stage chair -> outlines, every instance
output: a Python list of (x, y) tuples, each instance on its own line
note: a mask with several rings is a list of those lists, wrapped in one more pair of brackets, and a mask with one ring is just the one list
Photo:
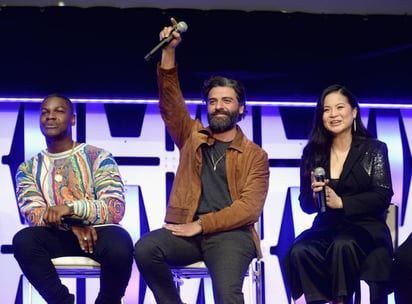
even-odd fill
[[(398, 224), (398, 212), (399, 206), (395, 203), (391, 203), (387, 211), (386, 218), (386, 223), (389, 227), (392, 239), (392, 243), (394, 250), (397, 248), (398, 244), (399, 225)], [(360, 280), (356, 291), (354, 295), (353, 300), (355, 304), (361, 302), (361, 283), (365, 285), (367, 285), (367, 283), (361, 280)], [(291, 303), (295, 303), (293, 299), (291, 299)], [(370, 295), (370, 291), (369, 289), (369, 293)], [(368, 291), (367, 288), (366, 291)]]
[[(56, 268), (58, 275), (62, 278), (76, 278), (76, 304), (86, 304), (86, 278), (99, 278), (100, 274), (100, 264), (91, 258), (80, 256), (65, 256), (52, 259), (53, 264)], [(33, 302), (33, 290), (34, 288), (23, 275), (23, 283), (22, 290), (23, 298), (22, 304), (38, 304)], [(1, 253), (8, 254), (12, 254), (13, 250), (12, 245), (1, 245)]]
[(390, 230), (392, 238), (393, 246), (394, 250), (396, 250), (398, 246), (399, 231), (399, 227), (398, 218), (399, 208), (397, 204), (395, 203), (391, 203), (388, 209), (388, 210), (386, 218), (386, 222)]
[[(61, 256), (63, 257), (53, 258), (52, 261), (60, 278), (71, 278), (76, 279), (76, 304), (86, 304), (86, 278), (100, 278), (100, 264), (91, 258), (82, 256)], [(32, 298), (33, 287), (23, 275), (23, 304), (36, 304), (38, 303), (33, 303)], [(111, 226), (119, 226), (119, 224), (99, 224), (94, 227)], [(27, 288), (28, 292), (24, 292)]]
[[(399, 208), (397, 204), (395, 203), (391, 203), (387, 211), (386, 218), (386, 223), (389, 227), (392, 239), (392, 246), (395, 251), (398, 246), (398, 237), (399, 233), (398, 216)], [(355, 293), (354, 300), (355, 300), (355, 304), (359, 302), (360, 302), (361, 298), (360, 286), (361, 282), (360, 280), (359, 284), (358, 289)]]
[[(209, 273), (204, 261), (200, 261), (195, 263), (183, 266), (171, 268), (172, 273), (176, 287), (180, 294), (180, 286), (183, 285), (183, 279), (199, 278), (201, 279), (209, 277)], [(248, 270), (245, 274), (245, 277), (248, 277), (249, 281), (248, 288), (249, 286), (249, 295), (250, 299), (249, 303), (253, 303), (262, 304), (261, 274), (261, 263), (260, 259), (253, 259), (249, 266)], [(255, 289), (252, 287), (255, 286)]]
[[(85, 278), (99, 278), (100, 274), (100, 264), (94, 260), (90, 258), (81, 256), (65, 256), (52, 259), (53, 264), (56, 268), (57, 272), (61, 278), (76, 278), (76, 304), (86, 304), (86, 285)], [(33, 289), (34, 287), (25, 279), (27, 282), (27, 293), (24, 293), (23, 298), (23, 304), (34, 304), (32, 298)]]
[[(199, 261), (192, 264), (181, 266), (175, 267), (171, 267), (171, 270), (176, 287), (180, 294), (180, 286), (183, 285), (183, 279), (199, 278), (201, 279), (206, 278), (210, 276), (207, 268), (204, 261)], [(261, 260), (257, 258), (254, 258), (249, 266), (248, 270), (245, 274), (249, 281), (248, 283), (250, 301), (248, 302), (251, 303), (262, 304), (262, 297), (263, 299), (261, 280)], [(255, 224), (255, 227), (259, 236), (261, 235), (260, 231), (261, 227), (260, 220)]]

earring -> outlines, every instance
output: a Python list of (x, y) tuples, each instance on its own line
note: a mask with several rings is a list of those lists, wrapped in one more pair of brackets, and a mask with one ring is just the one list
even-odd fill
[(354, 119), (353, 122), (353, 129), (356, 134), (357, 129), (356, 126), (356, 119)]

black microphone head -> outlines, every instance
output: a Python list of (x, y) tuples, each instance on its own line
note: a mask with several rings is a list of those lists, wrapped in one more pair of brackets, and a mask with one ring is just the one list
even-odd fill
[(325, 172), (324, 168), (320, 167), (317, 167), (314, 171), (315, 178), (316, 177), (322, 177), (320, 176), (324, 177), (325, 176)]
[(187, 31), (188, 27), (188, 26), (184, 21), (180, 21), (176, 26), (176, 31), (180, 33), (183, 33)]

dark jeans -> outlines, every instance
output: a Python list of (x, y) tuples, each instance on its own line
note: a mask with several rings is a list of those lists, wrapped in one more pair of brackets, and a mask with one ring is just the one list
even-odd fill
[(394, 279), (395, 299), (397, 304), (407, 304), (411, 303), (412, 299), (412, 234), (410, 234), (406, 241), (400, 245), (398, 249), (395, 251), (394, 262)]
[(70, 295), (67, 287), (62, 284), (50, 259), (65, 256), (85, 256), (93, 258), (101, 264), (100, 285), (99, 293), (95, 304), (115, 304), (120, 303), (130, 278), (133, 260), (133, 244), (128, 232), (119, 226), (103, 226), (96, 228), (98, 239), (92, 254), (86, 254), (81, 250), (77, 239), (71, 231), (64, 231), (53, 228), (43, 227), (27, 227), (18, 232), (13, 239), (13, 247), (14, 255), (19, 264), (22, 271), (27, 278), (49, 304), (69, 304), (74, 303), (74, 296)]
[(204, 260), (211, 275), (215, 304), (237, 304), (244, 303), (242, 288), (245, 274), (251, 261), (256, 255), (256, 250), (249, 227), (230, 231), (192, 237), (176, 237), (169, 231), (165, 229), (158, 229), (145, 235), (136, 243), (134, 256), (138, 268), (145, 281), (152, 291), (158, 304), (182, 303), (175, 286), (169, 266), (180, 266)]

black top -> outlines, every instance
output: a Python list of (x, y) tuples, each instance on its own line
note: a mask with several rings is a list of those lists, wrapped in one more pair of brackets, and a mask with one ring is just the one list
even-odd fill
[(224, 142), (216, 140), (215, 141), (214, 145), (210, 146), (204, 145), (202, 148), (203, 159), (202, 166), (201, 183), (202, 191), (197, 212), (195, 214), (203, 214), (220, 210), (232, 204), (228, 187), (225, 164), (226, 156), (226, 149), (230, 146), (231, 142)]

